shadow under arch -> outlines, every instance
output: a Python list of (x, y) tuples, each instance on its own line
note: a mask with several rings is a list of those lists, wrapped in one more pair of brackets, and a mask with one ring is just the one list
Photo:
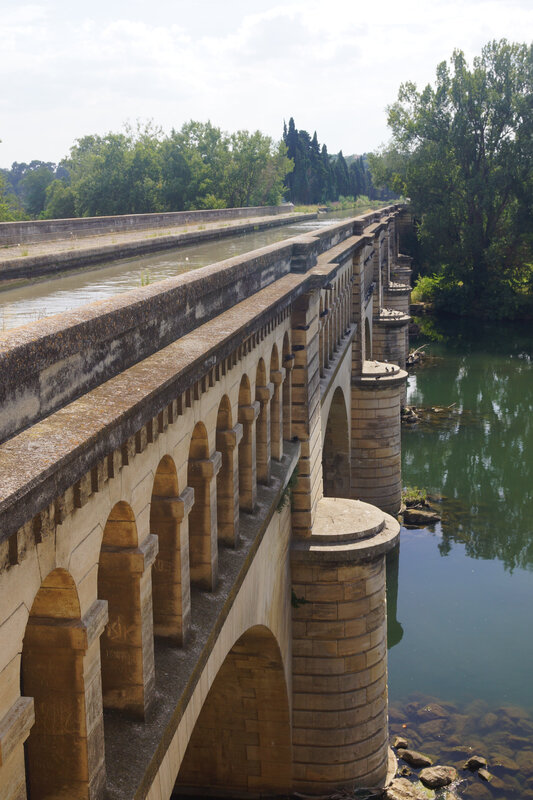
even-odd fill
[[(76, 797), (89, 796), (89, 779), (87, 764), (91, 765), (89, 738), (92, 732), (87, 729), (86, 707), (88, 690), (84, 666), (86, 650), (81, 623), (80, 603), (74, 580), (65, 569), (56, 568), (43, 580), (32, 605), (23, 641), (21, 665), (21, 695), (34, 698), (35, 722), (24, 746), (28, 795), (33, 800), (55, 797)], [(95, 692), (94, 703), (102, 703)]]
[(364, 360), (372, 360), (372, 340), (370, 324), (367, 316), (365, 319), (365, 351)]
[(275, 795), (289, 792), (291, 783), (292, 757), (289, 701), (281, 653), (275, 637), (267, 627), (259, 625), (251, 628), (240, 637), (228, 653), (209, 691), (191, 736), (174, 789), (176, 795), (201, 792), (210, 795), (238, 796), (249, 793), (255, 796), (264, 792)]
[(322, 453), (323, 485), (324, 496), (337, 497), (349, 497), (350, 489), (350, 446), (347, 409), (344, 394), (339, 386), (335, 389), (328, 416)]

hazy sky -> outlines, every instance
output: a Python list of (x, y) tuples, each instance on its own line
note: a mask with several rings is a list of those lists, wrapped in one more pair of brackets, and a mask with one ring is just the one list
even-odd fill
[(277, 3), (270, 0), (149, 0), (44, 0), (30, 4), (20, 0), (0, 0), (0, 166), (10, 166), (13, 161), (61, 160), (78, 136), (120, 130), (125, 122), (152, 119), (167, 132), (190, 119), (209, 120), (226, 130), (259, 129), (279, 140), (284, 118), (294, 117), (297, 127), (315, 131), (331, 152), (357, 153), (372, 150), (388, 139), (385, 107), (395, 100), (400, 82), (411, 79), (421, 86), (434, 79), (436, 65), (460, 47), (470, 60), (488, 40), (504, 38), (514, 41), (530, 41), (533, 36), (533, 0), (379, 0), (331, 0)]

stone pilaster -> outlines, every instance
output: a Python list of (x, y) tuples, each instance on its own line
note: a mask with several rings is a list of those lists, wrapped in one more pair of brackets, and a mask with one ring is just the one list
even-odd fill
[(272, 371), (270, 376), (274, 389), (271, 404), (271, 457), (279, 461), (283, 456), (283, 413), (282, 390), (283, 383), (286, 377), (286, 371), (284, 367), (280, 369)]
[(297, 537), (306, 537), (311, 534), (316, 507), (322, 493), (321, 433), (320, 428), (320, 383), (318, 349), (319, 292), (315, 291), (301, 297), (296, 301), (292, 316), (292, 345), (295, 356), (292, 374), (292, 434), (296, 436), (301, 444), (301, 455), (298, 467), (298, 479), (292, 495), (292, 524), (293, 534)]
[(102, 655), (102, 681), (104, 706), (125, 712), (130, 715), (144, 718), (154, 698), (155, 682), (153, 631), (152, 582), (152, 566), (157, 555), (158, 541), (156, 535), (149, 535), (137, 548), (120, 547), (103, 544), (100, 556), (99, 577), (99, 589), (109, 604), (109, 621), (101, 637)]
[(213, 455), (204, 459), (189, 459), (189, 479), (195, 493), (195, 500), (189, 516), (189, 552), (191, 581), (198, 586), (208, 591), (213, 591), (216, 586), (218, 571), (217, 507), (216, 490), (216, 477), (221, 467), (222, 459), (220, 452), (216, 451)]
[(239, 496), (240, 508), (245, 511), (253, 512), (255, 508), (257, 495), (256, 429), (256, 422), (261, 405), (256, 401), (249, 405), (239, 405), (238, 410), (238, 421), (242, 426), (243, 432), (238, 452), (239, 484)]
[(310, 794), (325, 795), (340, 789), (384, 785), (387, 773), (388, 754), (385, 554), (398, 540), (399, 525), (394, 519), (367, 504), (352, 500), (325, 498), (319, 502), (312, 536), (306, 540), (293, 542), (291, 557), (293, 594), (293, 789)]
[(256, 389), (256, 399), (260, 405), (259, 413), (256, 424), (256, 446), (257, 468), (257, 482), (264, 484), (270, 483), (271, 464), (271, 411), (270, 406), (272, 397), (274, 393), (274, 384), (270, 383), (266, 386), (258, 386)]
[(179, 497), (163, 496), (153, 496), (151, 511), (152, 532), (158, 536), (159, 549), (152, 572), (152, 587), (154, 618), (154, 634), (168, 639), (180, 647), (185, 643), (190, 627), (191, 602), (190, 594), (188, 516), (194, 501), (194, 490), (187, 486)]
[(237, 455), (237, 448), (243, 436), (243, 424), (237, 423), (232, 429), (224, 430), (217, 430), (216, 437), (216, 448), (222, 455), (222, 465), (217, 477), (217, 515), (218, 539), (225, 544), (234, 547), (238, 545), (239, 537), (239, 467)]

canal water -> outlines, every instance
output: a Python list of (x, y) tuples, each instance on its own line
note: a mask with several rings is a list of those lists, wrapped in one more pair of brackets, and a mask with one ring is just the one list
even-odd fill
[(362, 212), (350, 210), (321, 214), (319, 218), (250, 234), (246, 234), (117, 261), (74, 272), (60, 274), (55, 278), (0, 292), (0, 335), (5, 331), (132, 289), (167, 278), (257, 249), (291, 237), (301, 235), (332, 224), (338, 220), (355, 216)]
[(436, 323), (426, 319), (421, 323), (429, 335), (416, 340), (416, 347), (426, 341), (427, 361), (408, 377), (408, 405), (425, 408), (417, 425), (403, 427), (403, 485), (426, 489), (443, 520), (430, 528), (402, 529), (398, 559), (393, 554), (388, 565), (389, 617), (389, 691), (392, 733), (406, 736), (410, 746), (435, 758), (436, 762), (460, 766), (470, 754), (485, 756), (494, 779), (486, 783), (477, 774), (461, 770), (456, 795), (460, 798), (499, 798), (523, 800), (533, 795), (533, 325), (480, 324), (453, 320)]

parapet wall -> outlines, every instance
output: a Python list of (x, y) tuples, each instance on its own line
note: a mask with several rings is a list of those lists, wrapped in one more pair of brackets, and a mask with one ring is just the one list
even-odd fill
[(373, 212), (351, 220), (178, 276), (64, 313), (8, 333), (0, 341), (0, 369), (3, 375), (0, 390), (0, 442), (6, 439), (186, 334), (291, 272), (304, 273), (316, 263), (319, 255), (353, 236), (355, 226), (372, 224), (381, 214)]
[(253, 217), (278, 215), (292, 212), (294, 207), (291, 203), (279, 206), (268, 206), (144, 214), (137, 214), (67, 219), (22, 221), (0, 223), (0, 246), (32, 243), (64, 239), (71, 236), (77, 238), (104, 234), (164, 227), (173, 227), (225, 221)]

